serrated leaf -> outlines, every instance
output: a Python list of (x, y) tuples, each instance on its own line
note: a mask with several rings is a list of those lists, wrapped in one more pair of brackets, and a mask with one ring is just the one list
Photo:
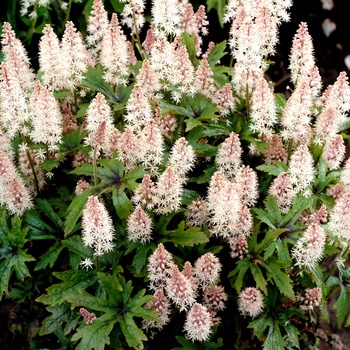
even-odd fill
[(338, 326), (341, 327), (345, 321), (346, 317), (348, 316), (349, 310), (349, 289), (343, 285), (340, 285), (340, 292), (339, 296), (337, 300), (334, 304), (333, 306), (337, 311), (336, 315)]
[(198, 126), (201, 126), (202, 124), (200, 120), (199, 122), (199, 120), (195, 118), (190, 117), (185, 120), (186, 126), (186, 127), (185, 131), (187, 132)]
[(66, 296), (72, 294), (77, 293), (81, 290), (84, 290), (95, 283), (97, 279), (96, 275), (93, 271), (81, 270), (68, 270), (70, 271), (58, 272), (54, 272), (53, 275), (58, 279), (62, 280), (62, 282), (51, 286), (46, 289), (47, 294), (40, 296), (35, 300), (44, 304), (54, 306), (62, 303), (66, 300)]
[(64, 247), (65, 246), (60, 245), (59, 242), (56, 241), (44, 254), (40, 256), (40, 260), (35, 267), (34, 271), (38, 271), (44, 269), (48, 267), (52, 268), (58, 257)]
[(73, 335), (71, 340), (74, 342), (81, 339), (79, 343), (75, 348), (77, 350), (104, 350), (106, 346), (110, 344), (110, 340), (109, 336), (117, 320), (113, 311), (108, 311), (98, 318), (91, 324), (85, 324), (81, 325)]
[(176, 245), (185, 246), (189, 246), (191, 247), (197, 244), (206, 243), (209, 241), (208, 237), (197, 227), (192, 227), (186, 230), (185, 228), (185, 224), (184, 220), (178, 224), (178, 228), (174, 231), (166, 231), (166, 233), (162, 233), (162, 236), (166, 236), (159, 241), (162, 242), (171, 242)]
[(190, 350), (198, 350), (198, 349), (197, 345), (181, 336), (175, 336), (176, 340), (182, 345), (181, 349), (180, 347), (173, 348), (172, 350), (185, 350), (183, 349)]
[(196, 117), (195, 113), (192, 111), (184, 107), (179, 106), (166, 102), (163, 100), (159, 100), (159, 105), (163, 113), (168, 113), (170, 112), (176, 114), (183, 115), (189, 117)]
[(261, 340), (264, 336), (264, 334), (267, 328), (271, 326), (273, 323), (273, 321), (271, 317), (269, 317), (265, 314), (262, 315), (262, 316), (255, 320), (249, 323), (248, 328), (253, 329), (256, 336)]
[(147, 261), (149, 251), (152, 250), (152, 246), (148, 245), (140, 245), (137, 252), (134, 256), (133, 262), (132, 264), (135, 268), (136, 273), (138, 274), (146, 267), (148, 260)]
[(112, 193), (112, 197), (114, 206), (117, 214), (121, 219), (125, 219), (129, 217), (131, 212), (134, 208), (133, 207), (132, 201), (128, 198), (125, 192), (117, 189), (113, 187)]
[(143, 342), (143, 341), (147, 341), (147, 338), (143, 331), (138, 327), (133, 319), (133, 316), (129, 313), (125, 313), (123, 316), (118, 318), (119, 323), (124, 336), (129, 347), (131, 347), (135, 349), (144, 349)]
[(104, 298), (94, 296), (83, 290), (78, 290), (78, 291), (66, 293), (65, 300), (70, 303), (72, 308), (84, 306), (85, 307), (96, 311), (107, 312), (112, 308), (118, 306), (111, 301)]
[[(215, 46), (208, 56), (207, 60), (210, 66), (214, 66), (228, 53), (225, 51), (227, 44), (226, 40), (225, 40), (221, 42), (215, 45)], [(217, 1), (220, 2), (220, 1), (221, 0)]]
[(246, 275), (247, 270), (248, 271), (250, 263), (248, 258), (247, 257), (240, 260), (236, 263), (236, 268), (228, 274), (228, 278), (230, 278), (234, 276), (238, 273), (238, 274), (235, 278), (233, 285), (234, 289), (235, 288), (238, 294), (241, 290), (243, 285), (243, 280)]
[(195, 40), (193, 35), (189, 35), (186, 31), (182, 36), (181, 38), (181, 42), (184, 46), (185, 45), (189, 58), (195, 68), (197, 68), (199, 64), (199, 61), (196, 55), (196, 49)]
[(268, 226), (274, 230), (276, 230), (276, 220), (275, 216), (264, 210), (259, 208), (252, 208), (252, 211), (255, 213), (257, 218), (261, 221), (268, 225)]
[(256, 283), (257, 288), (263, 291), (263, 292), (266, 296), (268, 294), (267, 287), (267, 282), (259, 266), (254, 264), (250, 264), (250, 269), (254, 279)]
[(83, 75), (83, 78), (81, 82), (81, 86), (103, 94), (111, 101), (117, 103), (121, 102), (110, 85), (104, 80), (103, 75), (103, 68), (99, 65), (95, 68), (89, 66), (87, 70)]
[(285, 343), (281, 334), (280, 328), (278, 322), (279, 321), (274, 321), (273, 325), (270, 326), (268, 334), (263, 347), (264, 350), (272, 350), (270, 349), (279, 350), (284, 350), (285, 348)]
[(300, 349), (299, 339), (300, 335), (300, 333), (297, 327), (290, 323), (286, 323), (284, 326), (285, 329), (287, 334), (287, 342), (291, 344), (293, 346), (298, 349)]
[(256, 169), (267, 173), (270, 175), (278, 176), (280, 173), (285, 172), (289, 169), (288, 168), (287, 164), (281, 162), (277, 162), (273, 164), (263, 164), (256, 167)]
[(115, 304), (121, 303), (120, 292), (124, 290), (120, 283), (118, 277), (115, 275), (106, 274), (106, 273), (99, 272), (97, 273), (98, 279), (101, 285), (107, 293), (110, 301)]
[(93, 176), (94, 174), (93, 165), (89, 163), (83, 163), (83, 164), (73, 170), (68, 173), (71, 174), (80, 175), (89, 176)]
[(80, 235), (74, 235), (65, 240), (62, 240), (61, 242), (63, 246), (64, 247), (68, 248), (70, 252), (72, 252), (76, 254), (80, 257), (84, 259), (93, 257), (93, 251), (90, 247), (86, 247), (83, 243), (82, 238)]
[(280, 269), (285, 267), (285, 264), (281, 263), (276, 259), (271, 259), (265, 263), (262, 260), (261, 264), (265, 269), (269, 280), (273, 280), (278, 288), (280, 292), (292, 300), (295, 300), (295, 295), (292, 286), (292, 282), (290, 278), (287, 273), (284, 272)]
[(215, 9), (217, 12), (219, 22), (222, 28), (223, 28), (223, 20), (225, 12), (226, 4), (226, 0), (207, 0), (206, 5), (207, 3), (207, 11), (208, 13), (211, 9)]
[(42, 212), (50, 219), (52, 223), (54, 223), (57, 229), (60, 230), (62, 229), (64, 224), (60, 217), (56, 214), (54, 210), (50, 204), (46, 199), (39, 199), (41, 198), (37, 199), (37, 205)]
[(62, 324), (68, 320), (73, 317), (73, 313), (70, 309), (70, 306), (68, 302), (66, 302), (62, 303), (62, 304), (54, 306), (48, 306), (46, 310), (52, 314), (43, 320), (39, 333), (41, 336), (55, 332), (58, 329), (62, 326)]
[(258, 244), (256, 249), (256, 253), (260, 253), (268, 246), (279, 236), (283, 233), (289, 231), (289, 229), (285, 228), (281, 228), (279, 229), (273, 230), (269, 230), (266, 234), (263, 240)]

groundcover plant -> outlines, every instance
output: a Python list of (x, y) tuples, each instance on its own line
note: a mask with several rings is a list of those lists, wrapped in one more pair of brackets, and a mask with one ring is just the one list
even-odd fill
[(22, 16), (28, 15), (29, 37), (40, 29), (41, 35), (38, 47), (38, 70), (32, 67), (24, 46), (9, 23), (3, 23), (1, 40), (0, 93), (0, 289), (3, 306), (10, 314), (1, 332), (2, 345), (10, 349), (171, 349), (316, 349), (320, 340), (335, 342), (321, 329), (320, 320), (329, 320), (328, 309), (334, 308), (339, 326), (350, 326), (349, 301), (350, 272), (347, 266), (350, 235), (350, 161), (345, 157), (350, 105), (350, 89), (347, 76), (343, 71), (333, 85), (323, 87), (313, 54), (313, 46), (307, 23), (301, 23), (294, 37), (290, 53), (291, 92), (287, 101), (284, 94), (274, 92), (274, 83), (266, 80), (264, 73), (272, 63), (281, 23), (289, 20), (290, 0), (231, 0), (221, 8), (222, 1), (207, 3), (224, 13), (222, 19), (230, 28), (225, 41), (208, 43), (203, 39), (210, 29), (204, 5), (195, 8), (186, 0), (155, 0), (148, 4), (142, 0), (113, 2), (119, 13), (108, 13), (101, 0), (88, 1), (85, 10), (87, 25), (83, 35), (72, 21), (64, 22), (63, 35), (58, 35), (50, 24), (35, 25), (49, 11), (50, 1), (22, 1)]

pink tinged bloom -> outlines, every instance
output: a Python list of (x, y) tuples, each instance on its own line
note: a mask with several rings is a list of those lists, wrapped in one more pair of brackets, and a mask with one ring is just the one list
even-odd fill
[(226, 177), (230, 179), (235, 175), (242, 162), (241, 160), (242, 152), (241, 143), (238, 134), (232, 132), (229, 137), (225, 139), (223, 143), (220, 145), (218, 153), (216, 157), (216, 161), (217, 169), (225, 174)]
[(31, 129), (29, 134), (34, 143), (42, 143), (48, 146), (49, 151), (54, 151), (58, 149), (58, 144), (61, 142), (63, 117), (59, 105), (52, 92), (48, 88), (44, 87), (38, 81), (30, 99), (29, 104), (31, 116)]
[(213, 285), (209, 287), (203, 292), (203, 303), (208, 309), (209, 310), (220, 311), (224, 309), (225, 309), (225, 301), (228, 300), (228, 296), (224, 291), (224, 287), (219, 285)]
[(308, 27), (306, 23), (302, 22), (299, 27), (293, 39), (290, 57), (290, 64), (289, 68), (291, 72), (291, 79), (294, 84), (299, 83), (300, 78), (309, 73), (309, 72), (313, 67), (315, 63), (314, 58), (314, 50), (311, 37), (308, 31)]
[(16, 168), (12, 162), (4, 153), (0, 151), (0, 204), (5, 205), (11, 214), (22, 216), (26, 210), (32, 208), (32, 200), (30, 195), (23, 181), (16, 172)]
[(107, 82), (113, 85), (120, 85), (118, 84), (127, 85), (127, 77), (129, 73), (128, 69), (131, 64), (133, 57), (132, 53), (130, 51), (128, 41), (119, 24), (118, 18), (116, 13), (113, 13), (109, 29), (105, 33), (103, 37), (100, 54), (100, 63), (105, 69), (104, 77)]
[(89, 133), (85, 140), (85, 143), (98, 150), (102, 149), (108, 153), (113, 133), (114, 130), (112, 114), (111, 108), (107, 102), (104, 95), (98, 92), (95, 97), (90, 103), (86, 113), (86, 129)]
[(282, 141), (278, 134), (273, 134), (272, 136), (263, 140), (269, 143), (269, 145), (266, 150), (266, 152), (264, 155), (264, 159), (266, 164), (272, 164), (278, 161), (286, 163), (287, 161), (288, 155), (285, 149)]
[(319, 93), (321, 86), (321, 79), (317, 67), (313, 66), (309, 72), (300, 77), (294, 91), (288, 100), (282, 114), (281, 124), (283, 128), (281, 135), (284, 140), (293, 140), (295, 144), (310, 143), (311, 134), (310, 123), (313, 112), (315, 100)]
[(146, 125), (140, 132), (138, 136), (139, 145), (143, 147), (139, 147), (136, 155), (137, 159), (141, 166), (152, 174), (157, 174), (159, 171), (159, 165), (162, 163), (164, 150), (164, 143), (162, 135), (160, 129), (154, 120), (150, 120)]
[(193, 268), (190, 262), (188, 261), (186, 261), (183, 267), (182, 273), (186, 278), (190, 280), (192, 287), (195, 293), (197, 293), (198, 286), (199, 282), (199, 280), (196, 276), (195, 278), (195, 273)]
[(344, 143), (343, 138), (341, 135), (337, 135), (334, 139), (328, 139), (325, 144), (322, 155), (322, 159), (326, 162), (330, 170), (338, 169), (343, 161), (345, 156), (346, 150)]
[(136, 166), (137, 160), (136, 156), (138, 147), (138, 141), (136, 136), (130, 128), (126, 128), (126, 129), (117, 139), (116, 146), (118, 153), (118, 159), (122, 161), (127, 171), (133, 170)]
[(180, 101), (180, 97), (184, 94), (188, 94), (193, 97), (197, 90), (194, 82), (195, 76), (195, 69), (189, 57), (186, 47), (179, 41), (176, 48), (174, 52), (175, 58), (174, 65), (174, 69), (178, 73), (174, 73), (177, 75), (176, 79), (173, 78), (171, 82), (174, 82), (175, 88), (172, 92), (172, 99), (177, 102)]
[(183, 30), (189, 34), (194, 36), (194, 40), (196, 48), (196, 54), (198, 58), (202, 52), (201, 48), (202, 40), (200, 34), (207, 35), (208, 31), (207, 27), (209, 23), (206, 16), (205, 7), (202, 5), (200, 5), (197, 12), (195, 14), (194, 12), (192, 4), (186, 4), (185, 8), (183, 12), (181, 22), (182, 22)]
[(129, 217), (127, 221), (127, 225), (128, 239), (131, 241), (139, 241), (144, 244), (150, 242), (152, 233), (152, 220), (146, 212), (141, 208), (136, 208)]
[(236, 225), (238, 220), (241, 207), (239, 196), (233, 183), (226, 179), (223, 173), (217, 171), (212, 177), (209, 187), (207, 200), (208, 204), (208, 209), (210, 213), (209, 223), (211, 232), (213, 235), (227, 239), (235, 235), (236, 233)]
[(179, 176), (172, 167), (168, 166), (164, 172), (158, 177), (158, 179), (152, 200), (152, 207), (155, 207), (154, 212), (160, 214), (165, 214), (170, 213), (179, 209), (181, 204), (181, 200), (183, 192), (183, 178)]
[(182, 15), (183, 9), (179, 0), (153, 0), (152, 3), (151, 16), (152, 14), (152, 21), (155, 25), (156, 35), (166, 37), (169, 35), (176, 36), (181, 34), (182, 19)]
[(305, 196), (309, 194), (309, 186), (313, 183), (315, 172), (313, 165), (314, 162), (311, 154), (308, 149), (306, 145), (301, 145), (291, 156), (289, 163), (289, 177), (294, 189), (295, 194), (303, 192)]
[(90, 183), (89, 183), (86, 181), (81, 179), (81, 180), (78, 181), (75, 189), (75, 194), (78, 195), (82, 193), (91, 187)]
[(61, 64), (60, 68), (61, 70), (61, 74), (60, 79), (62, 79), (62, 84), (61, 88), (64, 88), (73, 91), (81, 81), (83, 77), (83, 73), (85, 73), (87, 69), (88, 65), (92, 63), (90, 54), (87, 49), (84, 43), (81, 33), (77, 31), (72, 21), (66, 23), (65, 31), (62, 38), (61, 45)]
[(159, 77), (155, 70), (153, 69), (148, 59), (146, 59), (142, 62), (142, 66), (139, 71), (136, 77), (136, 84), (141, 87), (142, 87), (142, 92), (145, 97), (151, 100), (155, 99), (155, 96), (156, 92), (160, 90), (161, 86), (159, 79)]
[(28, 133), (26, 123), (29, 119), (30, 115), (28, 104), (29, 95), (24, 91), (16, 75), (7, 62), (2, 62), (0, 66), (0, 122), (2, 126), (12, 140), (17, 135), (18, 131), (25, 135)]
[(172, 255), (165, 249), (163, 244), (160, 243), (154, 252), (149, 256), (147, 268), (148, 272), (148, 276), (150, 281), (150, 288), (154, 290), (165, 288), (167, 279), (168, 279), (171, 273), (172, 268), (175, 266)]
[(194, 84), (198, 92), (199, 92), (204, 96), (208, 98), (213, 100), (214, 104), (216, 102), (215, 99), (217, 89), (215, 84), (214, 77), (213, 79), (214, 74), (207, 60), (208, 59), (202, 58), (195, 74)]
[(133, 34), (139, 33), (143, 27), (146, 21), (145, 18), (144, 14), (145, 6), (145, 0), (128, 0), (123, 9), (122, 15), (123, 19), (122, 20), (122, 24), (126, 25), (129, 29), (130, 28)]
[(237, 61), (234, 66), (233, 68), (234, 74), (233, 72), (232, 84), (236, 93), (240, 98), (245, 100), (249, 98), (253, 90), (254, 85), (254, 81), (253, 76), (249, 70), (248, 72), (246, 65), (244, 61)]
[(326, 223), (328, 214), (327, 208), (323, 203), (322, 206), (317, 210), (316, 210), (312, 213), (308, 210), (302, 214), (299, 220), (303, 225), (319, 224)]
[(278, 176), (272, 183), (269, 189), (269, 194), (275, 197), (277, 200), (278, 205), (280, 209), (281, 213), (285, 214), (291, 209), (292, 201), (295, 195), (292, 184), (288, 175), (286, 172), (281, 172)]
[(83, 318), (84, 322), (87, 324), (92, 324), (96, 319), (96, 315), (93, 313), (88, 312), (85, 308), (80, 308), (80, 313)]
[(206, 253), (196, 260), (194, 267), (194, 275), (198, 278), (200, 287), (204, 290), (209, 286), (216, 283), (219, 278), (219, 274), (221, 270), (221, 265), (218, 258), (214, 254), (210, 253)]
[(177, 139), (172, 147), (170, 152), (170, 156), (168, 162), (168, 166), (170, 166), (178, 176), (184, 179), (187, 173), (194, 167), (195, 159), (195, 153), (192, 146), (188, 142), (184, 137), (180, 137), (182, 138)]
[(235, 186), (240, 199), (241, 203), (249, 207), (254, 206), (257, 200), (259, 195), (258, 190), (258, 178), (256, 173), (253, 169), (248, 166), (242, 165), (244, 166), (240, 167), (236, 173), (234, 181)]
[(342, 166), (342, 171), (340, 177), (341, 183), (345, 186), (349, 193), (350, 191), (350, 158), (348, 158), (345, 163), (343, 167)]
[(26, 92), (30, 92), (34, 88), (35, 76), (33, 71), (30, 66), (28, 55), (21, 41), (15, 37), (15, 33), (11, 26), (9, 22), (4, 22), (2, 30), (1, 39), (2, 52), (4, 56), (3, 62), (7, 62), (9, 69), (13, 70), (13, 75), (17, 78), (22, 89)]
[(206, 201), (202, 198), (199, 198), (195, 200), (187, 207), (187, 209), (184, 214), (185, 214), (185, 222), (187, 227), (190, 227), (195, 226), (199, 227), (206, 223), (208, 219), (209, 215), (209, 213)]
[(142, 181), (135, 191), (135, 192), (132, 198), (132, 201), (135, 206), (140, 206), (143, 208), (151, 209), (152, 208), (151, 204), (155, 189), (155, 185), (151, 178), (148, 174), (145, 174)]
[(192, 341), (198, 341), (202, 342), (208, 340), (211, 332), (212, 321), (210, 313), (208, 311), (207, 307), (202, 305), (198, 303), (195, 303), (187, 314), (184, 326), (184, 330), (186, 334), (186, 338), (190, 339)]
[(216, 103), (219, 109), (220, 113), (221, 116), (225, 116), (227, 115), (234, 110), (235, 106), (235, 103), (232, 89), (231, 84), (227, 83), (222, 87), (223, 88), (217, 90), (216, 93), (214, 100)]
[(332, 234), (340, 239), (345, 241), (349, 241), (350, 239), (350, 193), (343, 193), (342, 195), (337, 197), (335, 204), (330, 214), (328, 226)]
[(236, 235), (241, 235), (250, 236), (253, 226), (253, 218), (251, 214), (249, 209), (244, 205), (241, 205), (239, 209), (238, 216), (235, 224), (231, 229), (231, 234), (229, 238), (229, 241), (233, 240), (238, 236)]
[(104, 35), (108, 29), (109, 25), (108, 14), (104, 7), (102, 0), (94, 0), (92, 7), (92, 10), (88, 19), (87, 30), (88, 34), (86, 38), (88, 45), (93, 47), (93, 51), (96, 56), (101, 51), (102, 40)]
[(344, 119), (344, 114), (350, 110), (350, 87), (348, 82), (348, 78), (345, 72), (341, 72), (334, 84), (327, 87), (327, 88), (321, 97), (321, 104), (322, 110), (316, 120), (316, 124), (315, 128), (316, 134), (316, 142), (320, 144), (328, 139), (334, 138), (339, 131), (340, 126)]
[(314, 311), (321, 306), (322, 300), (322, 292), (321, 288), (318, 287), (314, 288), (307, 288), (305, 291), (305, 297), (299, 296), (298, 299), (301, 303), (300, 305), (300, 309), (307, 311)]
[(250, 104), (250, 118), (251, 122), (250, 129), (254, 132), (258, 133), (259, 136), (270, 137), (272, 136), (272, 131), (273, 127), (277, 122), (277, 113), (275, 101), (275, 97), (273, 93), (273, 88), (270, 88), (267, 82), (262, 73), (255, 73), (253, 76), (254, 81), (254, 85), (251, 97)]
[(145, 305), (145, 308), (154, 309), (158, 317), (158, 320), (150, 320), (144, 319), (142, 323), (144, 329), (153, 329), (155, 328), (159, 330), (163, 328), (167, 324), (168, 324), (170, 320), (171, 306), (170, 302), (168, 298), (164, 293), (163, 289), (157, 289), (154, 294), (154, 298)]
[(50, 25), (47, 23), (43, 30), (43, 34), (40, 39), (39, 44), (39, 60), (40, 72), (43, 73), (41, 78), (44, 85), (56, 90), (60, 89), (63, 83), (61, 77), (61, 62), (62, 58), (60, 48), (60, 42), (57, 36)]
[(234, 259), (238, 257), (239, 259), (243, 259), (246, 254), (247, 256), (248, 250), (248, 244), (246, 235), (238, 235), (238, 236), (232, 239), (230, 239), (230, 246), (231, 250), (230, 254), (233, 259)]
[(143, 43), (142, 42), (142, 46), (147, 55), (150, 55), (152, 49), (157, 39), (156, 32), (156, 24), (154, 23), (152, 23), (150, 29), (149, 28), (146, 34), (146, 37)]
[(195, 302), (195, 292), (190, 280), (181, 272), (179, 271), (178, 267), (174, 265), (170, 272), (170, 276), (167, 280), (165, 289), (168, 297), (176, 306), (180, 311), (188, 310)]
[(154, 119), (158, 125), (161, 131), (162, 135), (166, 136), (167, 138), (171, 138), (172, 134), (176, 129), (177, 125), (177, 119), (174, 115), (173, 113), (168, 113), (162, 116), (161, 114), (162, 112), (158, 106), (155, 110), (155, 115)]
[(142, 127), (146, 125), (149, 121), (153, 119), (153, 113), (149, 101), (147, 97), (144, 93), (142, 87), (139, 85), (135, 85), (128, 101), (126, 105), (126, 112), (125, 119), (128, 127), (132, 130), (138, 130)]
[(292, 256), (295, 261), (296, 266), (310, 270), (316, 269), (317, 264), (321, 261), (323, 255), (326, 238), (326, 234), (324, 230), (320, 225), (316, 224), (311, 224), (303, 233), (301, 238), (296, 243), (292, 250)]
[(248, 287), (244, 289), (243, 289), (239, 295), (238, 303), (238, 307), (240, 312), (243, 316), (248, 316), (254, 318), (261, 314), (264, 310), (263, 297), (262, 293), (257, 289), (253, 287)]
[(82, 237), (84, 245), (93, 248), (97, 256), (101, 255), (114, 249), (113, 239), (114, 237), (114, 232), (113, 223), (111, 218), (109, 214), (104, 205), (100, 202), (96, 196), (89, 196), (85, 209), (83, 210), (82, 223)]

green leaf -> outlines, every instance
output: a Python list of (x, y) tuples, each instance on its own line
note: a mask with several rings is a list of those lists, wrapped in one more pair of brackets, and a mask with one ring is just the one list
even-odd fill
[(37, 263), (34, 270), (37, 271), (44, 269), (48, 267), (52, 268), (58, 257), (64, 247), (65, 246), (60, 245), (58, 241), (56, 241), (44, 254), (40, 256), (40, 262)]
[(286, 267), (286, 264), (281, 262), (275, 257), (274, 257), (266, 262), (261, 261), (261, 265), (265, 268), (269, 280), (273, 280), (278, 288), (280, 292), (292, 300), (296, 300), (292, 286), (292, 282), (290, 278), (287, 273), (280, 270)]
[(113, 188), (112, 193), (112, 197), (114, 206), (117, 214), (118, 214), (119, 218), (124, 219), (128, 218), (130, 215), (130, 213), (133, 209), (133, 205), (131, 200), (127, 197), (126, 193), (115, 188)]
[(90, 247), (86, 247), (83, 243), (81, 235), (74, 235), (65, 240), (61, 241), (63, 247), (64, 247), (68, 248), (70, 252), (74, 253), (79, 256), (79, 257), (84, 259), (93, 257), (93, 251)]
[(275, 103), (277, 107), (278, 110), (282, 111), (286, 105), (286, 97), (284, 93), (275, 93)]
[(70, 270), (62, 272), (54, 272), (53, 275), (57, 278), (63, 281), (63, 282), (56, 284), (51, 286), (46, 289), (47, 294), (40, 296), (35, 300), (44, 304), (54, 306), (62, 303), (66, 300), (66, 296), (76, 293), (87, 288), (92, 285), (96, 282), (97, 278), (94, 271), (80, 270)]
[(267, 287), (267, 282), (259, 266), (254, 264), (249, 264), (250, 269), (254, 279), (256, 283), (257, 288), (263, 291), (263, 292), (266, 296), (268, 294)]
[(335, 302), (333, 306), (337, 311), (336, 318), (337, 318), (338, 326), (341, 327), (345, 321), (346, 317), (348, 316), (349, 310), (349, 289), (343, 285), (340, 285), (340, 294), (336, 302)]
[(215, 45), (215, 46), (209, 55), (207, 59), (210, 66), (213, 67), (228, 53), (225, 51), (227, 43), (226, 40), (225, 40), (220, 43)]
[(54, 210), (50, 204), (46, 199), (39, 199), (41, 198), (37, 199), (37, 205), (42, 212), (55, 224), (56, 228), (56, 229), (60, 230), (63, 229), (64, 224), (60, 217), (56, 214)]
[(245, 257), (237, 262), (236, 264), (236, 268), (228, 274), (228, 278), (230, 278), (234, 276), (238, 273), (238, 274), (235, 278), (233, 285), (234, 289), (235, 288), (238, 294), (241, 290), (243, 285), (243, 280), (245, 276), (246, 278), (246, 273), (250, 267), (250, 262), (248, 257)]
[(188, 340), (181, 336), (175, 336), (176, 340), (182, 345), (181, 349), (180, 347), (173, 348), (172, 350), (185, 350), (183, 349), (190, 350), (198, 350), (198, 346), (192, 342)]
[(280, 328), (277, 320), (275, 320), (273, 324), (273, 325), (270, 326), (268, 334), (266, 340), (265, 340), (263, 349), (266, 350), (272, 350), (270, 349), (279, 350), (284, 350), (285, 348), (285, 343), (281, 334)]
[(268, 226), (274, 230), (276, 230), (276, 224), (277, 226), (276, 218), (275, 216), (264, 210), (259, 208), (252, 208), (252, 210), (256, 215), (257, 218), (261, 221), (268, 225)]
[(287, 342), (298, 349), (300, 349), (299, 339), (300, 337), (300, 333), (297, 327), (290, 323), (286, 323), (284, 326), (285, 331), (286, 329), (287, 337)]
[(192, 111), (187, 109), (187, 108), (171, 104), (163, 100), (159, 100), (159, 105), (162, 110), (163, 114), (171, 112), (172, 113), (182, 115), (189, 117), (196, 117), (195, 113)]
[(200, 120), (199, 122), (199, 120), (195, 118), (190, 117), (185, 120), (186, 126), (186, 127), (185, 131), (187, 132), (198, 126), (201, 126), (202, 124)]
[(167, 231), (161, 235), (166, 237), (162, 238), (160, 242), (171, 242), (176, 245), (185, 246), (189, 246), (191, 247), (197, 244), (206, 243), (209, 241), (208, 237), (197, 227), (192, 227), (186, 230), (185, 228), (185, 224), (184, 220), (178, 224), (178, 228), (174, 231)]
[(282, 162), (276, 162), (273, 164), (263, 164), (256, 167), (256, 169), (267, 173), (270, 175), (278, 176), (280, 173), (285, 172), (288, 170), (288, 165)]
[(0, 301), (4, 292), (8, 294), (9, 281), (13, 273), (15, 272), (18, 279), (22, 281), (25, 277), (30, 275), (29, 271), (25, 263), (31, 261), (35, 261), (35, 259), (30, 255), (25, 254), (22, 250), (16, 255), (8, 256), (1, 262), (0, 267)]
[(118, 319), (121, 329), (129, 347), (131, 347), (135, 349), (144, 349), (143, 342), (143, 341), (147, 341), (147, 337), (146, 336), (141, 329), (137, 326), (130, 313), (126, 313), (123, 317), (118, 318)]
[(87, 70), (84, 74), (81, 82), (81, 86), (103, 94), (107, 97), (110, 101), (118, 103), (122, 101), (119, 100), (111, 86), (104, 80), (103, 75), (103, 68), (99, 65), (95, 68), (89, 66)]
[(74, 342), (80, 339), (82, 340), (79, 343), (75, 348), (77, 350), (103, 350), (107, 347), (105, 346), (110, 344), (110, 340), (109, 336), (117, 320), (113, 311), (109, 310), (100, 317), (95, 320), (92, 324), (84, 324), (80, 326), (77, 330), (77, 332), (73, 335), (71, 340)]
[(263, 314), (261, 317), (249, 323), (248, 328), (253, 329), (255, 334), (258, 338), (258, 339), (262, 340), (264, 336), (264, 334), (267, 328), (272, 326), (273, 322), (273, 320), (272, 318), (267, 316), (267, 314)]
[(199, 64), (199, 61), (196, 55), (196, 48), (194, 36), (189, 35), (186, 31), (182, 36), (181, 41), (182, 44), (185, 45), (190, 60), (195, 68), (197, 68)]
[(283, 233), (289, 231), (289, 229), (287, 228), (281, 228), (279, 229), (273, 230), (269, 230), (266, 234), (264, 238), (257, 246), (256, 253), (258, 254), (260, 253), (268, 246), (279, 236)]
[(47, 306), (47, 311), (52, 313), (51, 315), (44, 319), (44, 320), (40, 329), (39, 333), (41, 336), (55, 332), (58, 329), (62, 326), (62, 324), (71, 319), (74, 315), (72, 311), (70, 310), (70, 306), (68, 302), (65, 302), (59, 305), (51, 306)]
[[(120, 297), (120, 292), (123, 291), (123, 287), (121, 285), (117, 276), (100, 272), (97, 273), (98, 279), (101, 285), (107, 293), (109, 297), (110, 302), (114, 304), (119, 304), (121, 300)], [(122, 269), (120, 269), (120, 272), (122, 272)]]
[(208, 13), (211, 9), (215, 9), (217, 12), (219, 22), (221, 26), (222, 29), (223, 27), (223, 20), (225, 12), (226, 2), (226, 0), (207, 0), (207, 11)]

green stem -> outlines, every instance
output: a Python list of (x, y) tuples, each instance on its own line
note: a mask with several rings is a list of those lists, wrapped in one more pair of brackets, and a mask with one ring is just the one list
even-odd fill
[(94, 184), (96, 187), (97, 183), (97, 158), (96, 160), (97, 156), (97, 148), (95, 145), (94, 149), (93, 160), (93, 166), (94, 180)]
[[(325, 278), (324, 283), (326, 283), (328, 279), (332, 276), (338, 267), (338, 266), (335, 260), (337, 259), (334, 259), (334, 262), (331, 270), (327, 277)], [(343, 249), (342, 251), (339, 255), (339, 258), (343, 258), (341, 257), (344, 256), (349, 250), (349, 243), (344, 251)]]
[[(30, 45), (35, 28), (37, 20), (37, 18), (36, 16), (32, 19), (31, 24), (26, 37), (25, 39), (25, 43), (26, 42)], [(36, 13), (37, 11), (38, 5), (38, 1), (35, 1), (34, 6), (33, 12)]]
[(133, 10), (133, 18), (135, 31), (136, 39), (136, 43), (135, 45), (138, 51), (141, 56), (141, 57), (143, 61), (146, 57), (142, 49), (141, 39), (140, 38), (138, 29), (136, 23), (136, 18), (134, 8)]
[[(26, 155), (30, 165), (33, 174), (35, 185), (35, 187), (38, 195), (39, 192), (39, 186), (38, 181), (35, 170), (33, 160), (29, 152), (30, 151), (26, 149)], [(26, 141), (23, 135), (19, 132), (19, 134), (22, 140), (23, 144), (26, 144)]]
[(64, 19), (62, 25), (60, 32), (63, 33), (64, 31), (65, 26), (67, 21), (69, 20), (72, 4), (72, 0), (69, 0), (67, 11)]

